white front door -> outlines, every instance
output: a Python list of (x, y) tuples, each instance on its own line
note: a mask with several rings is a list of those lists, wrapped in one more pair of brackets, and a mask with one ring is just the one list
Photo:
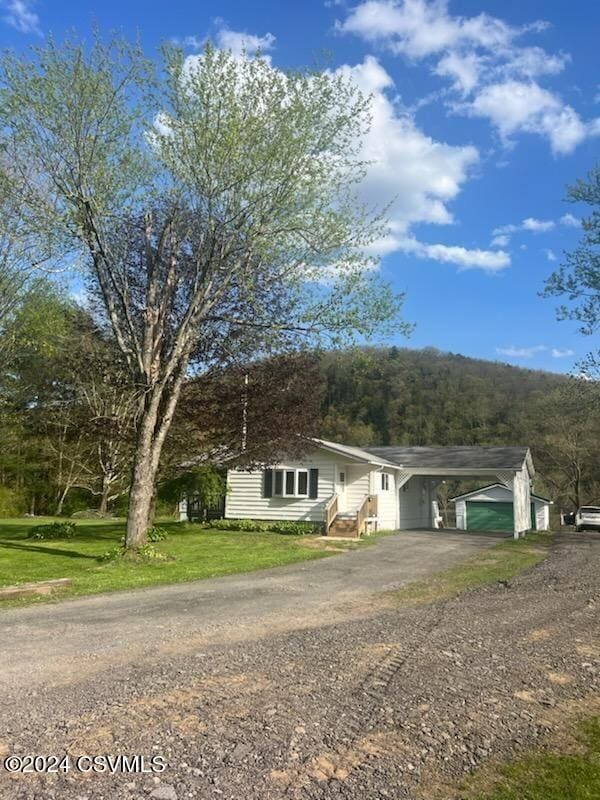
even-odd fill
[(336, 493), (338, 496), (338, 509), (341, 513), (346, 511), (346, 499), (347, 473), (347, 469), (343, 466), (336, 466)]

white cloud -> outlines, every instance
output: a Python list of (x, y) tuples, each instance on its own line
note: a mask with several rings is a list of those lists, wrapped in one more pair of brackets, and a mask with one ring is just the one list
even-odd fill
[(576, 217), (570, 213), (566, 213), (559, 220), (561, 224), (570, 227), (580, 227), (581, 223), (580, 219)]
[(567, 348), (552, 348), (551, 352), (552, 358), (560, 358), (569, 357), (574, 355), (574, 350)]
[(544, 345), (540, 345), (520, 347), (513, 345), (506, 347), (496, 347), (497, 354), (506, 356), (511, 358), (526, 359), (532, 358), (537, 355), (548, 351), (553, 358), (560, 358), (569, 357), (574, 355), (574, 351), (568, 348), (549, 347)]
[[(511, 223), (493, 228), (492, 235), (491, 246), (504, 247), (508, 246), (512, 235), (523, 231), (537, 233), (545, 233), (554, 229), (559, 225), (570, 227), (580, 227), (581, 223), (580, 219), (569, 213), (562, 215), (558, 220), (544, 220), (533, 217), (529, 217), (524, 219), (518, 224)], [(546, 254), (549, 260), (554, 260), (547, 254), (553, 251), (545, 250)]]
[(490, 48), (496, 46), (509, 44), (514, 35), (512, 29), (503, 22), (484, 13), (472, 18), (452, 17), (448, 13), (446, 0), (437, 0), (431, 3), (426, 0), (402, 0), (398, 3), (391, 0), (367, 0), (352, 9), (343, 23), (337, 23), (338, 30), (358, 35), (370, 42), (383, 44), (395, 53), (402, 53), (412, 58), (422, 58), (443, 52), (456, 47), (472, 45)]
[(549, 350), (545, 345), (540, 345), (525, 347), (519, 347), (513, 345), (506, 347), (497, 347), (496, 352), (501, 355), (507, 356), (511, 358), (518, 358), (529, 359), (540, 353)]
[(553, 250), (548, 248), (544, 250), (544, 252), (548, 261), (552, 262), (556, 262), (557, 261), (557, 257)]
[[(506, 247), (509, 243), (512, 235), (518, 232), (524, 231), (536, 233), (545, 233), (555, 228), (557, 223), (553, 220), (542, 220), (532, 217), (524, 218), (520, 224), (508, 224), (497, 227), (492, 231), (492, 246), (497, 246)], [(565, 224), (573, 224), (563, 222), (563, 218), (559, 221)]]
[(590, 134), (590, 130), (571, 106), (564, 104), (558, 97), (534, 82), (526, 82), (511, 80), (501, 83), (490, 84), (477, 93), (471, 102), (458, 105), (454, 108), (476, 117), (488, 118), (496, 128), (505, 144), (510, 144), (512, 136), (518, 133), (544, 134), (549, 140), (554, 154), (568, 154)]
[(478, 85), (480, 72), (483, 62), (483, 58), (474, 53), (461, 54), (451, 51), (442, 58), (437, 64), (435, 70), (437, 75), (449, 77), (453, 79), (453, 88), (458, 91), (463, 95), (467, 95)]
[(373, 44), (384, 47), (413, 61), (427, 60), (435, 74), (451, 81), (451, 90), (460, 95), (460, 102), (448, 102), (455, 112), (487, 119), (495, 128), (505, 145), (510, 145), (514, 136), (525, 133), (541, 135), (547, 138), (555, 155), (570, 153), (583, 139), (600, 134), (600, 118), (585, 123), (575, 110), (558, 96), (538, 84), (535, 79), (560, 73), (571, 58), (566, 53), (550, 54), (540, 47), (520, 45), (519, 38), (525, 33), (543, 31), (547, 23), (535, 22), (527, 26), (516, 27), (486, 13), (466, 17), (450, 14), (447, 0), (366, 0), (349, 10), (345, 20), (335, 25), (340, 32), (354, 34)]
[[(505, 252), (480, 250), (442, 244), (426, 245), (417, 242), (410, 233), (412, 225), (426, 223), (440, 225), (452, 224), (454, 220), (449, 205), (457, 196), (479, 160), (479, 152), (471, 145), (457, 146), (438, 141), (428, 136), (418, 128), (412, 115), (394, 103), (390, 95), (394, 88), (394, 81), (374, 56), (367, 56), (361, 64), (340, 66), (335, 72), (353, 82), (364, 93), (371, 96), (371, 125), (362, 143), (361, 157), (366, 163), (366, 176), (358, 189), (361, 199), (368, 207), (377, 208), (389, 205), (387, 212), (389, 223), (387, 233), (370, 247), (370, 252), (378, 258), (395, 251), (412, 252), (419, 256), (455, 264), (461, 268), (479, 268), (489, 271), (496, 271), (510, 265), (510, 256)], [(237, 47), (240, 41), (226, 28), (227, 35), (218, 35), (216, 41), (219, 46)], [(159, 116), (154, 122), (158, 132), (168, 131), (168, 121)], [(185, 67), (192, 70), (200, 55), (189, 55)], [(238, 48), (237, 55), (244, 51)]]
[(410, 227), (417, 223), (450, 224), (454, 220), (448, 205), (457, 196), (479, 158), (478, 151), (472, 146), (453, 146), (435, 140), (423, 133), (410, 115), (400, 110), (388, 96), (394, 85), (393, 80), (375, 57), (367, 56), (363, 62), (354, 66), (344, 65), (337, 71), (355, 82), (362, 91), (372, 95), (372, 126), (364, 141), (362, 156), (369, 163), (366, 179), (361, 188), (361, 196), (368, 204), (378, 206), (393, 201), (389, 211), (390, 227), (387, 235), (374, 245), (373, 251), (379, 256), (398, 250), (453, 263), (463, 268), (478, 267), (493, 271), (509, 265), (509, 254), (440, 245), (422, 245), (409, 235)]
[(255, 55), (259, 50), (263, 55), (274, 48), (275, 40), (275, 36), (270, 33), (260, 36), (232, 30), (222, 23), (216, 33), (215, 40), (216, 44), (220, 49), (229, 50), (235, 55), (239, 57), (245, 53), (250, 56)]
[(419, 257), (457, 265), (460, 271), (476, 268), (490, 273), (499, 272), (510, 265), (510, 255), (502, 250), (494, 251), (475, 249), (468, 249), (461, 246), (452, 246), (441, 244), (427, 244), (410, 237), (400, 243), (399, 249), (413, 254)]
[(571, 59), (568, 54), (561, 53), (557, 55), (552, 55), (539, 47), (523, 47), (514, 49), (508, 61), (497, 71), (508, 75), (512, 75), (521, 77), (534, 78), (546, 75), (554, 75), (560, 73)]
[(539, 232), (547, 232), (555, 227), (554, 221), (550, 220), (540, 220), (530, 217), (523, 220), (522, 226), (523, 230), (526, 230), (538, 233)]
[(509, 224), (497, 227), (492, 231), (492, 235), (495, 236), (500, 235), (504, 236), (512, 234), (522, 229), (522, 225)]
[(4, 12), (2, 19), (9, 25), (22, 33), (32, 33), (42, 36), (42, 31), (39, 16), (32, 10), (33, 2), (30, 0), (0, 0), (0, 7)]

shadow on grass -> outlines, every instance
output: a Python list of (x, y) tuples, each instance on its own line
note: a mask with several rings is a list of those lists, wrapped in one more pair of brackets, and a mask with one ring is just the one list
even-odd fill
[(66, 550), (35, 545), (18, 544), (14, 542), (9, 542), (0, 540), (0, 547), (8, 549), (19, 550), (27, 552), (36, 552), (48, 555), (56, 555), (65, 556), (71, 558), (81, 558), (94, 560), (98, 560), (98, 555), (82, 553), (74, 550)]

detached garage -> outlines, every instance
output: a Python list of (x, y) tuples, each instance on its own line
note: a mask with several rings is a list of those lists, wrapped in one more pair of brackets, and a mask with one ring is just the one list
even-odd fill
[[(514, 518), (513, 495), (512, 491), (502, 484), (496, 483), (450, 499), (456, 506), (456, 528), (465, 530), (513, 531), (514, 525)], [(531, 530), (548, 530), (550, 526), (549, 510), (551, 503), (548, 499), (531, 494)]]

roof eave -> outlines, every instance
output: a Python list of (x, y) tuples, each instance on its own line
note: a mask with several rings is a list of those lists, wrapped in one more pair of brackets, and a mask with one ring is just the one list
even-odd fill
[(344, 458), (361, 463), (366, 463), (378, 466), (386, 466), (394, 469), (398, 467), (395, 464), (379, 458), (364, 451), (364, 456), (354, 453), (350, 453), (335, 446), (335, 443), (331, 443), (312, 437), (311, 441), (317, 446)]

